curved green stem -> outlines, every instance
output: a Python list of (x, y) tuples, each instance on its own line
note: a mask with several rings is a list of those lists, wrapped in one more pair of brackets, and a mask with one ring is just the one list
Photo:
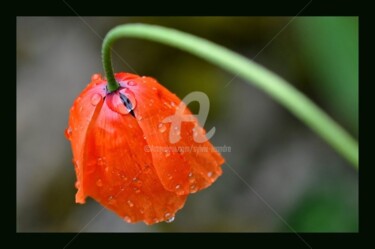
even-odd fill
[(102, 61), (105, 72), (105, 73), (107, 80), (107, 91), (110, 92), (116, 91), (120, 86), (118, 82), (115, 79), (112, 66), (111, 57), (111, 47), (114, 42), (117, 38), (116, 36), (112, 36), (108, 33), (103, 41), (102, 48)]
[(358, 144), (347, 132), (315, 104), (309, 99), (290, 84), (279, 76), (260, 65), (246, 58), (223, 47), (201, 38), (177, 30), (153, 25), (139, 24), (125, 24), (113, 28), (107, 35), (103, 43), (103, 64), (108, 81), (114, 81), (112, 67), (110, 57), (110, 45), (116, 40), (123, 37), (130, 37), (141, 38), (159, 42), (168, 45), (173, 46), (196, 55), (221, 67), (241, 77), (246, 80), (248, 84), (253, 84), (260, 88), (285, 107), (304, 122), (325, 140), (345, 158), (358, 170)]

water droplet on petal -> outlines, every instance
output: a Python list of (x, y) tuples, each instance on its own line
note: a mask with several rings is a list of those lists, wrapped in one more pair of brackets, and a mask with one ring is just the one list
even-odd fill
[(91, 104), (95, 106), (99, 103), (102, 98), (102, 96), (100, 94), (96, 93), (92, 95), (91, 100)]
[(129, 207), (133, 207), (134, 205), (132, 201), (128, 200), (127, 202), (129, 206)]
[(165, 157), (169, 157), (171, 154), (171, 153), (169, 149), (165, 149), (164, 151)]
[(131, 111), (135, 109), (136, 105), (136, 100), (133, 93), (127, 88), (123, 88), (119, 90), (110, 94), (108, 94), (106, 100), (109, 108), (113, 111), (123, 115), (129, 114)]
[(138, 84), (134, 81), (129, 81), (126, 83), (130, 86), (135, 86)]
[(165, 132), (167, 128), (165, 124), (163, 123), (159, 123), (158, 128), (161, 133), (164, 133)]
[(189, 192), (194, 193), (198, 190), (197, 189), (196, 185), (192, 184), (191, 186), (190, 184), (190, 189), (191, 191)]
[(191, 184), (195, 182), (196, 180), (192, 173), (191, 173), (188, 175), (189, 181)]
[(170, 223), (174, 221), (175, 217), (170, 214), (171, 213), (166, 213), (165, 215), (166, 221), (164, 222), (169, 223)]
[(189, 178), (193, 177), (193, 173), (191, 171), (188, 175)]
[(103, 180), (99, 179), (96, 181), (96, 185), (99, 187), (102, 187), (103, 185), (102, 181)]
[(69, 141), (72, 133), (72, 131), (71, 127), (67, 127), (69, 128), (65, 129), (65, 136)]
[(208, 171), (207, 176), (211, 178), (213, 174), (213, 172), (209, 172)]
[(137, 117), (137, 120), (141, 121), (143, 118), (141, 115), (137, 115), (136, 119)]
[(137, 192), (137, 194), (141, 192), (141, 190), (139, 188), (135, 187), (134, 190), (136, 194)]
[(93, 74), (91, 78), (92, 81), (97, 80), (101, 78), (101, 75), (99, 74)]
[(181, 187), (181, 185), (177, 184), (175, 188), (177, 189), (175, 190), (179, 190)]
[(132, 221), (130, 217), (129, 216), (125, 216), (124, 218), (124, 222), (125, 221), (129, 223), (133, 222)]
[(171, 100), (170, 104), (173, 108), (175, 105), (176, 104), (172, 101)]

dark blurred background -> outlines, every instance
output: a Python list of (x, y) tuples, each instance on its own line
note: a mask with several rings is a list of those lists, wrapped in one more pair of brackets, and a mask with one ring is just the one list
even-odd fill
[(228, 163), (248, 184), (250, 188), (239, 179), (227, 165), (223, 165), (223, 174), (213, 186), (190, 196), (184, 208), (177, 214), (174, 223), (147, 226), (142, 223), (134, 224), (127, 223), (89, 198), (86, 205), (75, 204), (75, 178), (70, 143), (64, 138), (64, 130), (67, 126), (68, 113), (73, 101), (89, 82), (92, 74), (103, 72), (100, 55), (102, 39), (111, 28), (120, 24), (136, 22), (155, 24), (171, 27), (208, 39), (250, 58), (279, 74), (311, 98), (354, 136), (358, 138), (358, 17), (298, 17), (291, 21), (292, 17), (102, 17), (17, 17), (17, 232), (131, 232), (166, 231), (291, 232), (291, 229), (301, 232), (358, 232), (358, 173), (319, 137), (281, 106), (259, 90), (231, 74), (196, 57), (165, 45), (137, 39), (125, 39), (117, 42), (113, 48), (123, 59), (113, 54), (115, 71), (133, 72), (154, 77), (181, 98), (193, 91), (203, 91), (209, 96), (211, 106), (206, 128), (217, 127), (212, 142), (217, 146), (231, 146), (231, 153), (222, 153)]

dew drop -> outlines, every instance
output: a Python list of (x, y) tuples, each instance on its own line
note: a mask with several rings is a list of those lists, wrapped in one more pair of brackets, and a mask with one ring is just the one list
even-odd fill
[(129, 206), (129, 207), (133, 207), (134, 205), (134, 203), (132, 201), (128, 200), (127, 203)]
[(188, 177), (189, 179), (189, 183), (193, 184), (196, 180), (192, 173), (189, 173)]
[(101, 78), (101, 75), (99, 74), (93, 74), (91, 78), (92, 81), (97, 80)]
[(165, 149), (164, 152), (165, 157), (169, 157), (171, 154), (170, 150), (169, 149)]
[(103, 180), (99, 179), (96, 181), (96, 185), (99, 187), (102, 187), (103, 185), (102, 181)]
[(159, 123), (158, 128), (161, 133), (164, 133), (166, 130), (167, 129), (165, 124), (163, 123)]
[(137, 120), (141, 121), (143, 118), (141, 115), (137, 115)]
[(71, 127), (67, 127), (69, 128), (65, 129), (65, 136), (69, 141), (72, 133), (72, 131)]
[(99, 103), (102, 98), (100, 94), (96, 93), (92, 95), (91, 100), (91, 104), (95, 106)]
[(174, 216), (172, 217), (167, 220), (166, 219), (166, 223), (172, 223), (174, 221), (175, 217)]
[(174, 221), (175, 217), (170, 214), (171, 213), (167, 213), (163, 216), (166, 218), (166, 222), (165, 220), (166, 223), (170, 223)]
[(129, 216), (125, 216), (124, 218), (124, 222), (125, 221), (129, 223), (133, 222), (132, 221), (130, 217)]
[(171, 100), (170, 104), (173, 108), (175, 105), (176, 104), (172, 101)]
[(136, 105), (136, 100), (133, 93), (127, 88), (123, 88), (113, 93), (107, 95), (106, 102), (111, 110), (120, 114), (123, 115), (129, 114), (131, 111), (135, 109)]
[(134, 190), (136, 194), (137, 192), (137, 194), (141, 192), (139, 188), (135, 187)]
[(138, 84), (134, 81), (129, 81), (126, 83), (130, 86), (135, 86)]
[(213, 176), (213, 172), (209, 172), (208, 171), (207, 176), (211, 178)]
[(189, 192), (194, 193), (198, 190), (197, 189), (196, 185), (192, 184), (191, 186), (190, 184), (190, 189), (191, 191)]
[(181, 187), (181, 185), (177, 184), (175, 188), (177, 189), (175, 190), (179, 190)]

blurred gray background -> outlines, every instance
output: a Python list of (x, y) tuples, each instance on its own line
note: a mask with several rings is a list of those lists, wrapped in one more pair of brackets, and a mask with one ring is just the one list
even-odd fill
[[(84, 205), (75, 204), (75, 178), (70, 145), (64, 136), (69, 110), (74, 100), (89, 82), (92, 74), (103, 73), (100, 54), (102, 38), (115, 25), (134, 22), (157, 24), (182, 30), (206, 38), (251, 58), (282, 76), (311, 98), (357, 138), (358, 134), (358, 17), (299, 17), (288, 24), (292, 17), (95, 17), (17, 17), (17, 232), (144, 232), (167, 231), (185, 232), (216, 231), (239, 232), (291, 232), (290, 228), (302, 232), (358, 232), (358, 173), (343, 159), (307, 127), (262, 92), (229, 73), (187, 53), (162, 45), (144, 40), (126, 39), (117, 42), (113, 48), (123, 59), (113, 55), (115, 71), (125, 71), (154, 77), (181, 98), (192, 91), (203, 91), (209, 96), (211, 106), (206, 128), (216, 127), (216, 133), (212, 140), (215, 146), (231, 146), (231, 153), (222, 153), (231, 168), (223, 164), (223, 175), (210, 188), (189, 196), (184, 208), (178, 212), (173, 223), (147, 226), (142, 223), (129, 224), (91, 199)], [(266, 46), (284, 26), (288, 25), (274, 40)], [(244, 179), (251, 189), (234, 173), (232, 169)], [(191, 108), (195, 112), (198, 106), (192, 103)]]

